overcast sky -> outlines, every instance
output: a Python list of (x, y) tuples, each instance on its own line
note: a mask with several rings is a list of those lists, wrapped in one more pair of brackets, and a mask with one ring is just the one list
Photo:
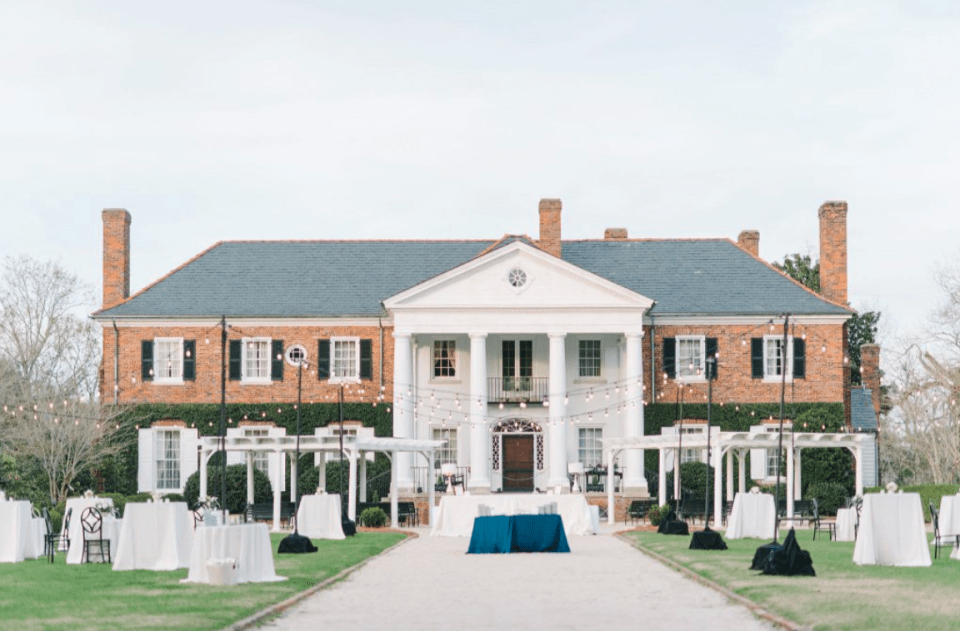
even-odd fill
[(132, 291), (140, 289), (215, 242), (230, 239), (496, 238), (506, 233), (538, 234), (537, 202), (542, 196), (563, 198), (563, 238), (600, 238), (605, 227), (627, 227), (631, 237), (736, 237), (743, 228), (760, 230), (760, 255), (770, 262), (792, 252), (819, 254), (817, 209), (824, 200), (848, 200), (850, 301), (855, 308), (882, 310), (884, 324), (900, 333), (916, 330), (939, 299), (933, 270), (956, 255), (960, 230), (960, 2), (532, 2), (487, 0), (482, 2), (163, 2), (6, 0), (0, 4), (0, 250), (60, 261), (99, 289), (101, 282), (101, 208), (122, 206), (132, 213)]

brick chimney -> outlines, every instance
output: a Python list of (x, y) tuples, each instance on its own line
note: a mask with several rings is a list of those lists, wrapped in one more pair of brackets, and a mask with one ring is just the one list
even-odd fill
[(623, 240), (628, 238), (628, 230), (625, 228), (605, 228), (604, 239), (607, 240)]
[(559, 258), (561, 254), (561, 199), (540, 199), (539, 206), (540, 232), (538, 245), (543, 250)]
[(104, 209), (102, 213), (103, 229), (103, 309), (114, 306), (129, 297), (130, 271), (130, 232), (131, 216), (126, 209)]
[(820, 232), (820, 269), (821, 295), (828, 300), (844, 305), (848, 303), (847, 290), (847, 229), (846, 220), (848, 207), (846, 201), (827, 201), (819, 208)]
[(753, 230), (743, 230), (738, 237), (738, 246), (743, 250), (759, 258), (759, 241), (760, 235), (759, 231)]
[(880, 347), (876, 344), (865, 344), (860, 346), (861, 376), (861, 382), (864, 387), (871, 390), (873, 406), (879, 418), (880, 412), (880, 371), (879, 367), (880, 357)]

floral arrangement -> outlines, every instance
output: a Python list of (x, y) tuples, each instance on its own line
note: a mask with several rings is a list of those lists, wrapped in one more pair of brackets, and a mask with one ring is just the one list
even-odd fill
[(754, 486), (750, 489), (750, 493), (755, 494), (759, 494), (760, 492), (760, 490), (758, 486)]
[(321, 495), (325, 493), (324, 487), (322, 486), (318, 486), (316, 490), (316, 494), (319, 495)]
[(113, 510), (113, 506), (109, 503), (101, 500), (95, 504), (94, 508), (103, 515), (107, 515), (112, 514)]
[(214, 496), (202, 496), (198, 498), (197, 507), (206, 509), (211, 510), (219, 509), (218, 497)]
[(898, 489), (898, 485), (894, 482), (890, 481), (886, 486), (886, 489), (888, 493), (895, 493)]
[(87, 489), (83, 494), (84, 498), (90, 499), (94, 497), (94, 493), (91, 489)]

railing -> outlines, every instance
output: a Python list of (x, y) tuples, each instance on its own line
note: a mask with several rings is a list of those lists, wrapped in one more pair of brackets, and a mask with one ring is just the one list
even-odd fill
[(376, 476), (366, 481), (366, 489), (368, 501), (375, 493), (378, 498), (387, 498), (390, 492), (391, 478), (391, 472), (389, 469), (382, 472)]
[[(440, 472), (440, 468), (435, 468), (431, 471), (426, 467), (413, 467), (414, 475), (414, 482), (415, 490), (419, 493), (428, 493), (429, 489), (428, 484), (434, 484), (435, 492), (444, 492), (446, 489), (447, 480)], [(467, 487), (470, 473), (470, 467), (466, 467), (458, 466), (454, 481), (458, 482), (462, 480), (464, 489)]]
[(549, 377), (504, 377), (502, 378), (488, 378), (488, 403), (527, 403), (542, 404), (549, 392)]

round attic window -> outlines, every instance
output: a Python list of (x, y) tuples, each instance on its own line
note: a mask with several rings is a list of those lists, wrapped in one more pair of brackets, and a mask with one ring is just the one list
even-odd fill
[(527, 283), (527, 275), (521, 268), (512, 268), (508, 274), (508, 281), (511, 286), (515, 288), (521, 288)]

